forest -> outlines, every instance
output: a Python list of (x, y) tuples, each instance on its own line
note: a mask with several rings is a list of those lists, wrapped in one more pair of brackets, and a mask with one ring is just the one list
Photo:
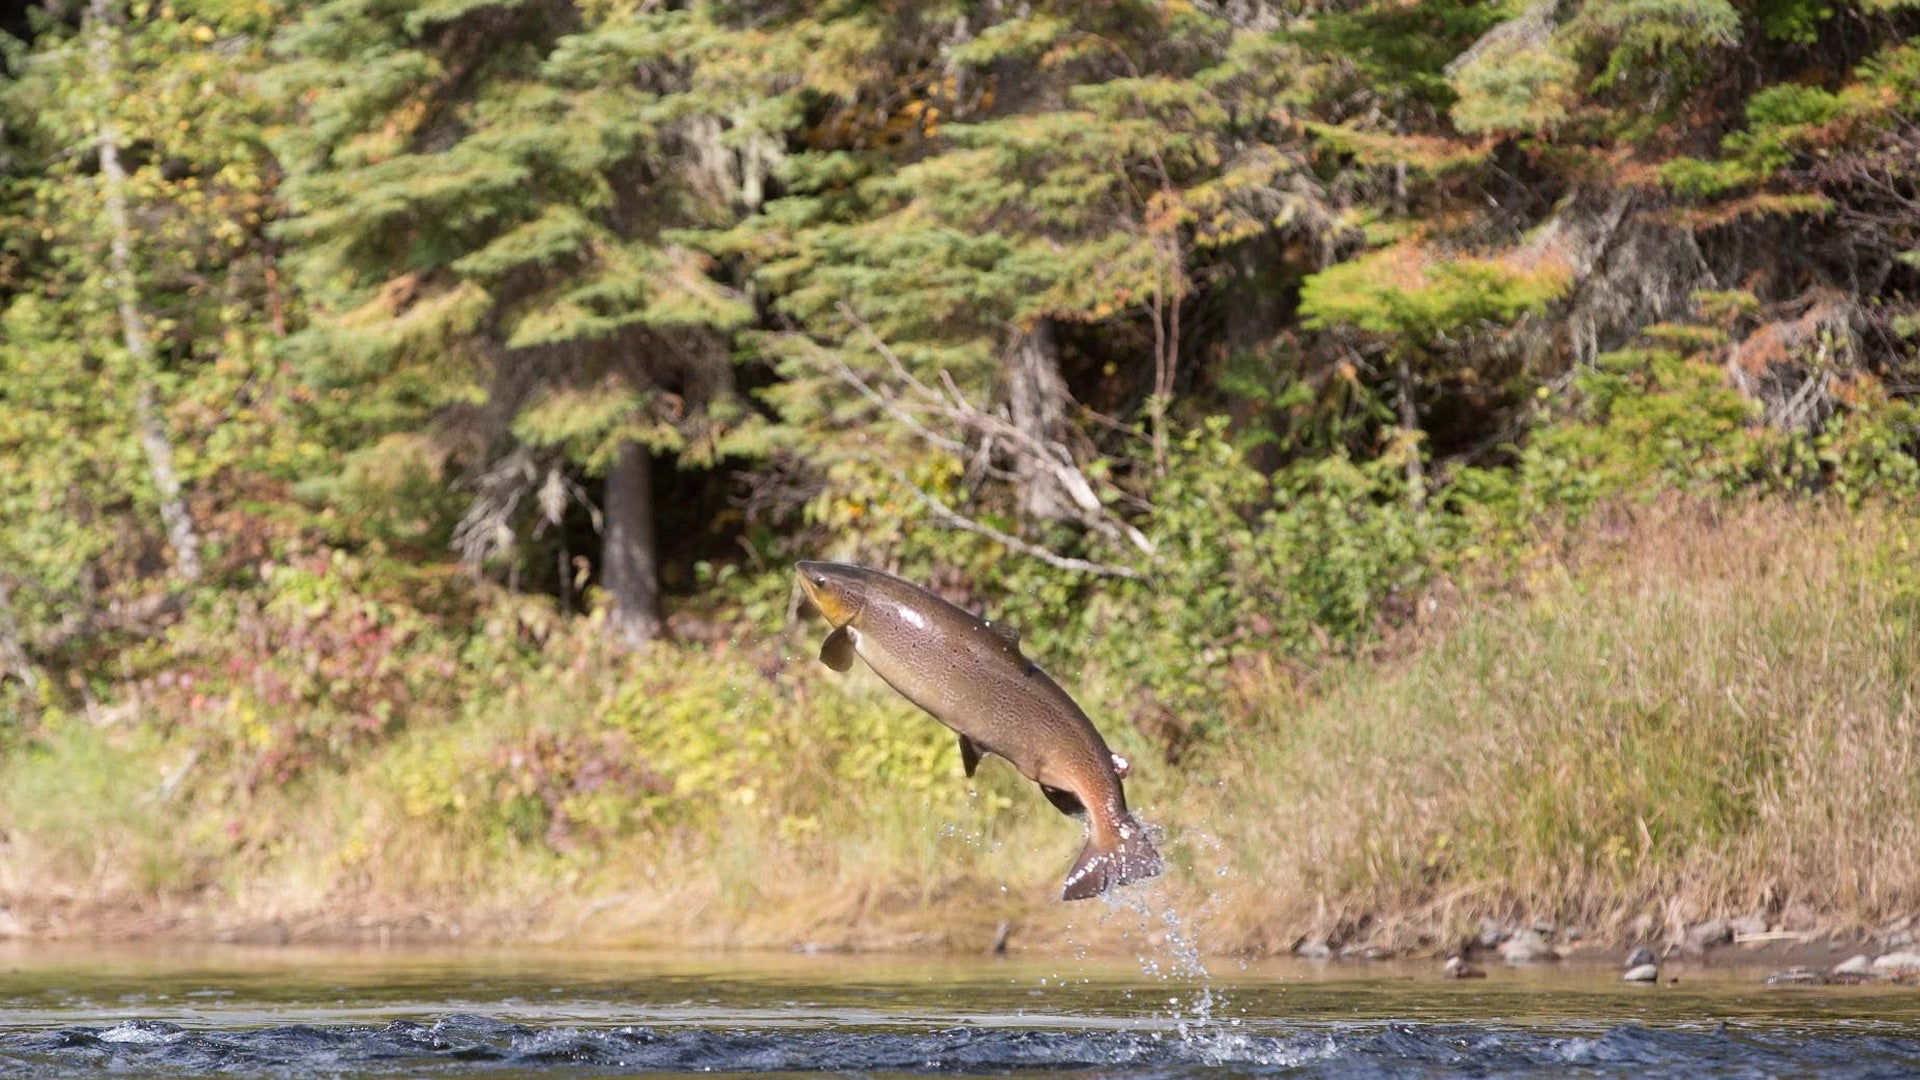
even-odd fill
[(1138, 763), (1130, 799), (1176, 839), (1167, 889), (1213, 912), (1218, 948), (1432, 947), (1491, 918), (1645, 939), (1707, 917), (1757, 914), (1773, 927), (1862, 929), (1920, 910), (1920, 8), (1914, 0), (1128, 0), (1107, 4), (939, 0), (44, 0), (0, 23), (0, 918), (0, 933), (477, 934), (973, 948), (1010, 922), (1038, 941), (1060, 932), (1051, 890), (1078, 837), (1005, 768), (965, 781), (950, 734), (867, 679), (824, 672), (791, 564), (816, 557), (877, 565), (1020, 628), (1025, 646)]

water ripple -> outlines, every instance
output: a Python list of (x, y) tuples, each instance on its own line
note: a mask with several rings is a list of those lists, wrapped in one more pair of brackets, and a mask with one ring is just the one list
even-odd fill
[(1139, 1080), (1198, 1080), (1202, 1077), (1516, 1078), (1560, 1076), (1745, 1080), (1786, 1075), (1875, 1080), (1920, 1076), (1920, 1040), (1897, 1035), (1817, 1031), (1648, 1028), (1630, 1024), (1583, 1033), (1433, 1024), (1322, 1025), (1254, 1032), (1217, 1027), (1178, 1036), (1158, 1031), (1012, 1029), (962, 1026), (916, 1032), (768, 1029), (531, 1026), (474, 1015), (450, 1015), (430, 1023), (398, 1021), (382, 1027), (294, 1025), (243, 1030), (194, 1030), (158, 1020), (132, 1020), (104, 1028), (79, 1027), (0, 1034), (0, 1076), (55, 1079), (101, 1073), (369, 1077), (481, 1074), (579, 1076), (646, 1073), (1029, 1074), (1067, 1073)]

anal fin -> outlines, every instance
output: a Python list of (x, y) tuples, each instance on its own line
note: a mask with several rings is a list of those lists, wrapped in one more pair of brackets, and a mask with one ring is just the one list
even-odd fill
[(985, 751), (965, 735), (961, 734), (958, 739), (965, 775), (970, 778), (974, 776)]

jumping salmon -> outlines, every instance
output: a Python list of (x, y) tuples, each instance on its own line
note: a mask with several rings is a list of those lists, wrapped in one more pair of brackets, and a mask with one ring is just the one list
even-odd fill
[(1144, 827), (1127, 811), (1121, 779), (1126, 773), (1126, 760), (1113, 753), (1083, 711), (1045, 672), (1023, 655), (1011, 627), (987, 622), (908, 581), (858, 565), (810, 561), (797, 564), (800, 585), (811, 603), (834, 627), (821, 647), (820, 660), (835, 671), (848, 671), (856, 655), (899, 693), (958, 733), (965, 774), (972, 776), (983, 754), (1001, 755), (1038, 786), (1058, 810), (1085, 820), (1089, 836), (1065, 881), (1063, 900), (1090, 899), (1114, 886), (1160, 874), (1163, 864)]

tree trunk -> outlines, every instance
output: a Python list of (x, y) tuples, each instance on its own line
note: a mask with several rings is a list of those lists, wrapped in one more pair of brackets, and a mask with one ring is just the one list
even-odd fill
[[(1393, 213), (1396, 218), (1406, 218), (1409, 209), (1408, 170), (1407, 162), (1403, 158), (1396, 161), (1394, 168)], [(1396, 107), (1394, 131), (1396, 135), (1404, 137), (1407, 133), (1404, 118), (1404, 104)]]
[(105, 206), (110, 232), (109, 285), (116, 302), (125, 344), (133, 365), (135, 420), (179, 577), (191, 583), (201, 576), (200, 541), (184, 500), (154, 382), (155, 364), (146, 318), (140, 306), (132, 252), (133, 232), (126, 196), (127, 174), (119, 158), (120, 136), (110, 111), (119, 97), (113, 53), (113, 17), (108, 0), (90, 0), (89, 52), (102, 103), (96, 144), (100, 161)]
[[(1014, 427), (1040, 446), (1058, 446), (1065, 420), (1067, 390), (1060, 369), (1058, 340), (1052, 319), (1039, 318), (1030, 330), (1018, 334), (1007, 353), (1005, 369), (1010, 417)], [(1064, 521), (1075, 516), (1074, 506), (1060, 487), (1052, 468), (1022, 449), (1013, 466), (1019, 481), (1020, 512), (1031, 520)]]
[(1403, 355), (1397, 360), (1396, 391), (1398, 411), (1408, 455), (1405, 468), (1411, 505), (1416, 509), (1424, 508), (1426, 496), (1426, 485), (1421, 450), (1421, 432), (1414, 395), (1415, 377), (1408, 359)]
[(32, 691), (38, 688), (37, 673), (23, 646), (11, 606), (10, 597), (5, 581), (0, 580), (0, 675), (10, 673), (16, 676)]
[(604, 517), (602, 581), (612, 599), (611, 624), (617, 637), (631, 649), (643, 649), (659, 634), (662, 625), (653, 516), (654, 504), (651, 473), (652, 457), (645, 447), (633, 441), (622, 444), (617, 460), (607, 476), (603, 506)]

